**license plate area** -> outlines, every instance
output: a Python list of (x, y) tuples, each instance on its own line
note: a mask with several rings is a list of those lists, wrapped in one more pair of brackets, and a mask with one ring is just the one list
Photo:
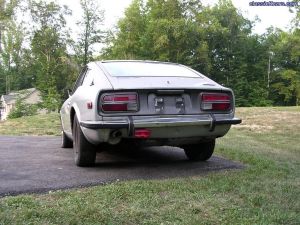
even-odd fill
[(173, 96), (167, 95), (156, 95), (154, 99), (154, 106), (156, 114), (185, 114), (185, 104), (184, 99), (182, 95), (171, 95)]

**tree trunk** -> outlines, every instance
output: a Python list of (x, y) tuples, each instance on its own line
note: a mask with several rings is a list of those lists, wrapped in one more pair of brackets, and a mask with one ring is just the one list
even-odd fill
[(88, 40), (90, 35), (89, 36), (90, 28), (89, 30), (90, 24), (89, 16), (87, 14), (85, 30), (84, 45), (84, 65), (86, 65), (88, 60), (88, 56), (89, 44), (88, 42), (90, 41)]
[[(3, 27), (1, 23), (1, 17), (0, 20), (0, 55), (2, 52), (2, 37)], [(4, 8), (5, 0), (0, 0), (0, 15), (2, 14), (3, 16), (4, 12)]]
[[(2, 27), (0, 24), (0, 55), (2, 52)], [(0, 62), (1, 64), (1, 60)]]

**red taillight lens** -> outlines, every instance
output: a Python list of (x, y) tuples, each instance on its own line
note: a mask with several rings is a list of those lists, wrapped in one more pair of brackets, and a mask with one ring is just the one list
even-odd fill
[(107, 95), (103, 96), (103, 101), (109, 102), (113, 101), (114, 102), (135, 101), (136, 101), (137, 97), (136, 94), (131, 94), (129, 95)]
[(230, 103), (213, 103), (212, 106), (212, 110), (217, 110), (226, 111), (230, 109)]
[(100, 99), (100, 104), (102, 111), (107, 112), (118, 112), (137, 111), (138, 109), (138, 104), (137, 100), (138, 98), (136, 93), (111, 93), (109, 94), (103, 94)]
[(149, 138), (151, 135), (151, 131), (146, 129), (137, 129), (136, 131), (135, 129), (134, 136), (134, 137), (138, 138), (145, 139)]
[(127, 108), (127, 104), (106, 104), (102, 105), (103, 112), (104, 111), (125, 111), (129, 110)]
[(227, 111), (231, 109), (231, 99), (230, 95), (223, 93), (202, 93), (201, 96), (201, 108), (202, 110), (215, 111)]
[(230, 96), (226, 94), (203, 94), (202, 97), (202, 101), (230, 101)]

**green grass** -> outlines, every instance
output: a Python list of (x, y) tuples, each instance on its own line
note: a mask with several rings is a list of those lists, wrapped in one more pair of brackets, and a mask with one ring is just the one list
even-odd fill
[(0, 199), (0, 224), (156, 224), (300, 224), (300, 149), (299, 145), (300, 135), (300, 108), (295, 107), (291, 108), (239, 108), (236, 114), (244, 119), (243, 125), (237, 126), (231, 130), (227, 136), (218, 140), (215, 154), (226, 158), (244, 163), (247, 167), (243, 170), (219, 172), (201, 176), (164, 180), (118, 182), (102, 186), (64, 191), (58, 191), (42, 195), (23, 195), (15, 197), (8, 197)]
[(57, 113), (52, 113), (48, 114), (44, 114), (40, 115), (30, 116), (14, 119), (9, 119), (0, 123), (0, 135), (53, 135), (57, 136), (60, 135), (60, 123), (59, 114)]

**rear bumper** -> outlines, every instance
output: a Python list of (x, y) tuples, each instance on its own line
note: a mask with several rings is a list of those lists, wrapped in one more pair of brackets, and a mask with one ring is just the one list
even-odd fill
[(155, 140), (155, 139), (176, 140), (176, 145), (179, 145), (184, 140), (190, 143), (191, 139), (195, 140), (214, 139), (225, 135), (232, 125), (241, 123), (241, 119), (235, 118), (228, 118), (228, 115), (212, 115), (208, 114), (206, 115), (196, 115), (164, 117), (162, 116), (139, 116), (117, 117), (103, 117), (103, 120), (99, 121), (81, 121), (80, 123), (82, 130), (86, 137), (91, 143), (96, 144), (104, 142), (110, 142), (112, 133), (118, 130), (121, 132), (121, 138), (134, 138), (134, 130), (144, 128), (150, 130), (151, 134), (150, 139)]
[(128, 117), (128, 119), (124, 119), (96, 121), (84, 121), (79, 124), (85, 128), (97, 130), (98, 129), (116, 129), (129, 128), (127, 129), (136, 128), (149, 128), (170, 127), (193, 126), (209, 125), (212, 129), (216, 125), (234, 125), (239, 124), (243, 121), (239, 118), (225, 119), (217, 119), (209, 115), (210, 116), (201, 117), (197, 116), (197, 117), (186, 116), (178, 117), (142, 117), (138, 118), (132, 117)]

